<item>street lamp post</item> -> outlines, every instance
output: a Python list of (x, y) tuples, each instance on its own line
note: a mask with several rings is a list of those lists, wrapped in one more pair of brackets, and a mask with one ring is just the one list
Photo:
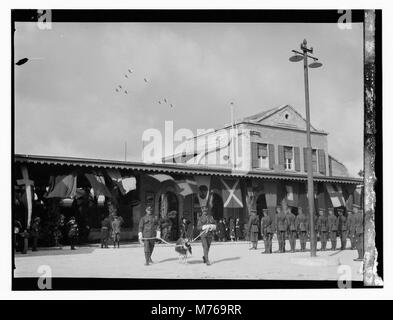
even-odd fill
[[(314, 224), (314, 192), (313, 177), (312, 154), (312, 150), (310, 128), (310, 117), (309, 94), (308, 72), (308, 68), (317, 68), (322, 66), (318, 59), (310, 55), (313, 53), (313, 48), (308, 48), (306, 38), (300, 46), (302, 53), (295, 50), (291, 50), (296, 54), (289, 59), (292, 62), (298, 62), (303, 60), (304, 64), (304, 77), (305, 95), (306, 117), (306, 125), (307, 147), (307, 184), (308, 202), (310, 222), (310, 247), (311, 257), (316, 257), (316, 246)], [(315, 61), (308, 65), (308, 58), (311, 58)]]

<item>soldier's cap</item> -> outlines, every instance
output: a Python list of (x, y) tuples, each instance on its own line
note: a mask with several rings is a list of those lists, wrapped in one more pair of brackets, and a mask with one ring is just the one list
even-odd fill
[(268, 209), (263, 209), (264, 214), (266, 212), (268, 212)]
[(317, 211), (322, 212), (324, 212), (326, 210), (322, 208), (318, 208), (320, 209)]
[(334, 211), (334, 209), (332, 208), (328, 208), (328, 211)]
[(360, 206), (356, 204), (353, 204), (353, 208), (357, 208), (360, 209)]
[(258, 211), (256, 209), (252, 208), (250, 211), (250, 213), (255, 213)]
[(352, 209), (348, 209), (347, 212), (348, 213), (352, 213), (353, 212)]

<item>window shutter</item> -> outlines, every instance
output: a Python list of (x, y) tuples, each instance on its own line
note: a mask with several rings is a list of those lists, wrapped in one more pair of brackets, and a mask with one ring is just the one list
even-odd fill
[(268, 146), (269, 156), (269, 167), (270, 169), (274, 169), (275, 161), (274, 145), (273, 144), (269, 144)]
[(256, 168), (259, 167), (258, 162), (258, 143), (252, 142), (251, 143), (251, 148), (252, 164), (252, 168)]
[(326, 168), (325, 153), (323, 149), (318, 149), (318, 158), (319, 168), (319, 172), (323, 174), (326, 174)]
[(304, 160), (304, 170), (305, 172), (309, 171), (307, 169), (307, 148), (303, 148)]
[(296, 171), (300, 171), (300, 151), (299, 147), (294, 147), (295, 169)]
[(281, 165), (285, 165), (284, 152), (284, 146), (280, 145), (278, 147), (278, 164)]

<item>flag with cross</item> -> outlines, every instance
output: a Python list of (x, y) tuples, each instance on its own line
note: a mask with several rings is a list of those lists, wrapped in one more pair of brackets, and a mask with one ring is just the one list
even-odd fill
[(221, 178), (221, 181), (224, 188), (222, 192), (224, 204), (225, 209), (226, 208), (243, 208), (242, 195), (241, 190), (239, 184), (240, 180), (238, 179), (227, 179)]

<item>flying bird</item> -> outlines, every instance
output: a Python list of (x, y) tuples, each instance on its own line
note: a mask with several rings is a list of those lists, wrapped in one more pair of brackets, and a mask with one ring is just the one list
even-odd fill
[(170, 104), (170, 107), (173, 108), (173, 104)]
[(123, 92), (126, 94), (128, 94), (128, 91), (126, 90)]
[(121, 85), (118, 86), (121, 90), (122, 86)]
[(164, 97), (164, 102), (167, 103), (167, 99), (165, 98)]
[(125, 74), (125, 77), (128, 78), (128, 76), (129, 75)]
[(133, 70), (129, 69), (128, 70), (129, 73), (133, 73)]
[(144, 78), (145, 83), (149, 82), (148, 81), (148, 79), (146, 78)]

